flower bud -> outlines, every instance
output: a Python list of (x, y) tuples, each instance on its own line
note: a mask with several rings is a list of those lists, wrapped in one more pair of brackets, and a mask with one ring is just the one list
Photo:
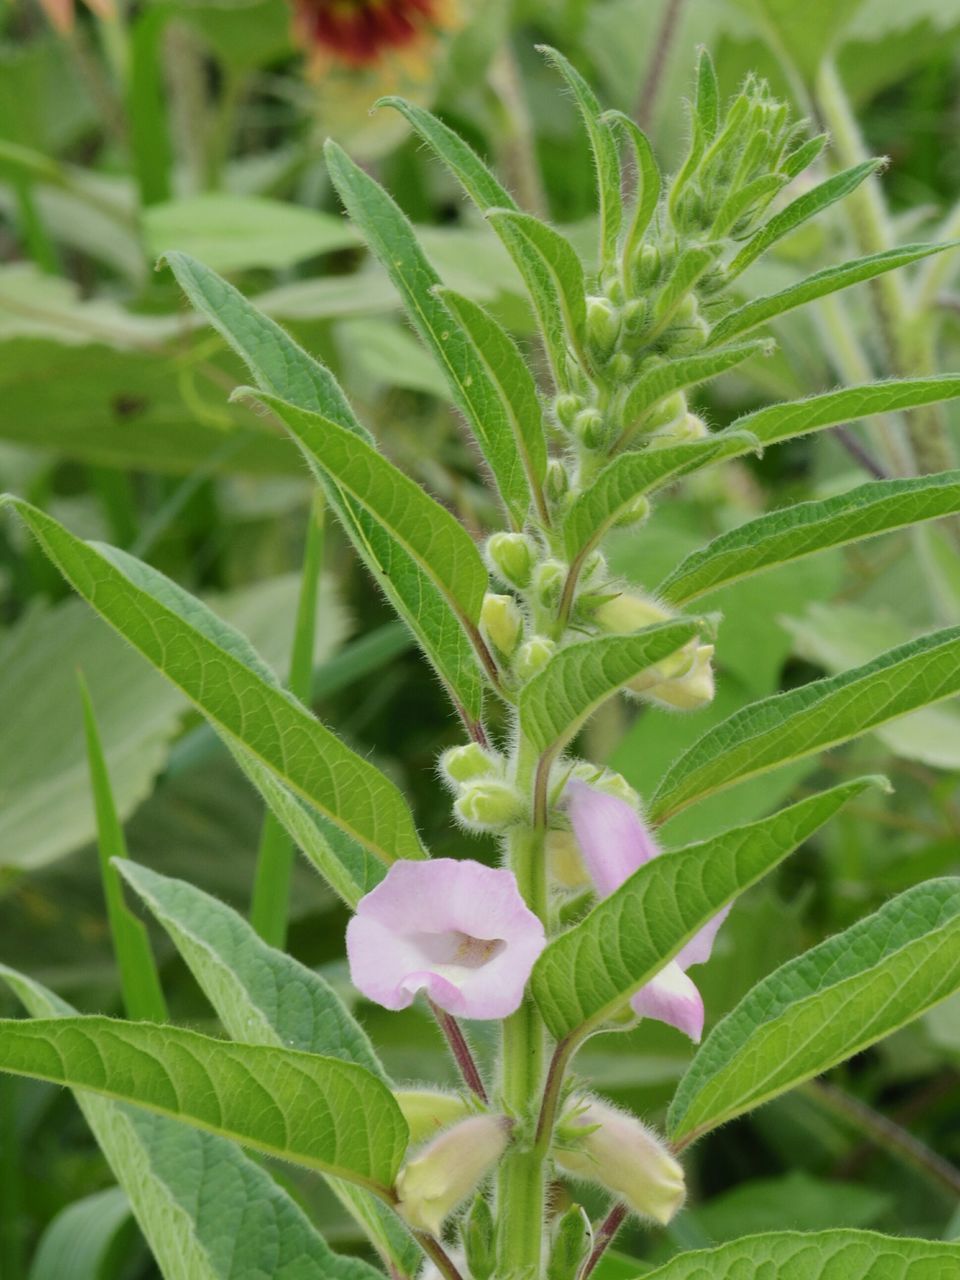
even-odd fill
[(554, 458), (548, 461), (545, 483), (545, 490), (548, 498), (555, 503), (561, 500), (569, 491), (570, 483), (569, 471), (560, 459)]
[(580, 576), (580, 584), (587, 585), (607, 577), (608, 569), (608, 562), (602, 552), (594, 551), (585, 559)]
[(704, 346), (710, 335), (710, 326), (704, 317), (697, 315), (690, 321), (681, 325), (673, 326), (664, 336), (663, 342), (664, 348), (673, 357), (698, 351)]
[(473, 782), (465, 786), (454, 805), (455, 815), (469, 828), (478, 831), (499, 831), (519, 819), (524, 812), (524, 802), (519, 793), (507, 782), (492, 779)]
[(625, 334), (629, 338), (635, 338), (641, 335), (647, 325), (649, 306), (644, 298), (636, 298), (627, 303), (623, 309), (622, 316), (622, 323)]
[(489, 566), (494, 573), (510, 586), (522, 589), (529, 585), (532, 570), (537, 554), (535, 544), (531, 538), (522, 533), (499, 532), (492, 535), (486, 543), (485, 554)]
[(600, 768), (586, 760), (575, 765), (570, 776), (580, 779), (596, 790), (623, 800), (635, 808), (639, 806), (639, 798), (636, 792), (622, 775), (610, 769)]
[(571, 430), (577, 413), (583, 408), (583, 401), (579, 396), (567, 393), (556, 396), (553, 406), (553, 411), (555, 418), (559, 425), (567, 430)]
[(685, 1202), (684, 1171), (656, 1135), (636, 1118), (593, 1098), (562, 1122), (558, 1132), (562, 1144), (554, 1149), (555, 1160), (567, 1172), (603, 1186), (619, 1195), (635, 1213), (666, 1225)]
[(687, 411), (687, 401), (683, 392), (678, 392), (664, 400), (652, 410), (645, 424), (645, 429), (651, 431), (672, 423), (681, 418)]
[(508, 657), (514, 652), (521, 638), (523, 629), (523, 615), (513, 596), (487, 593), (482, 604), (480, 616), (480, 630), (498, 652)]
[(632, 273), (636, 293), (642, 294), (656, 283), (661, 273), (662, 267), (662, 259), (659, 249), (651, 244), (643, 244), (637, 252), (634, 258)]
[(609, 299), (614, 306), (621, 307), (624, 302), (624, 294), (622, 280), (616, 275), (611, 275), (604, 279), (602, 283), (602, 290), (605, 297)]
[(489, 1203), (483, 1195), (477, 1195), (461, 1226), (461, 1235), (468, 1272), (472, 1280), (491, 1280), (496, 1269), (495, 1224)]
[(410, 1140), (415, 1145), (425, 1141), (457, 1121), (473, 1114), (475, 1106), (462, 1094), (430, 1089), (397, 1090), (394, 1095), (401, 1112), (410, 1130)]
[(640, 496), (627, 505), (615, 520), (615, 527), (622, 528), (627, 528), (641, 524), (647, 520), (651, 511), (651, 504), (646, 497)]
[(403, 1167), (397, 1177), (398, 1212), (413, 1229), (440, 1236), (445, 1218), (475, 1189), (504, 1153), (509, 1141), (510, 1124), (503, 1116), (481, 1115), (466, 1119), (440, 1134), (417, 1156)]
[(576, 838), (571, 831), (561, 830), (549, 830), (546, 837), (545, 848), (548, 865), (553, 879), (556, 883), (565, 888), (576, 889), (590, 884), (590, 878), (582, 859)]
[(501, 762), (499, 756), (475, 743), (469, 743), (446, 750), (440, 757), (439, 764), (442, 772), (451, 783), (458, 784), (499, 772)]
[(586, 448), (595, 450), (603, 447), (609, 434), (609, 427), (603, 414), (595, 408), (587, 408), (580, 411), (575, 417), (573, 425), (573, 432)]
[(664, 706), (677, 710), (696, 710), (712, 701), (715, 694), (715, 683), (712, 661), (715, 648), (712, 644), (695, 646), (692, 660), (683, 674), (659, 681), (643, 691), (645, 697)]
[(656, 449), (704, 439), (709, 435), (709, 430), (703, 419), (697, 415), (686, 412), (682, 417), (657, 431), (651, 440), (650, 447)]
[(556, 1229), (547, 1267), (547, 1280), (576, 1280), (593, 1243), (593, 1235), (590, 1219), (581, 1205), (571, 1205), (560, 1219)]
[(624, 382), (630, 377), (634, 370), (634, 361), (625, 351), (616, 351), (609, 359), (606, 365), (606, 373), (609, 379), (614, 382)]
[(636, 631), (670, 620), (674, 615), (672, 611), (661, 605), (653, 599), (639, 594), (624, 592), (601, 605), (594, 614), (594, 622), (605, 631), (618, 634), (624, 634)]
[(559, 603), (568, 571), (568, 566), (562, 562), (554, 559), (550, 559), (542, 562), (535, 571), (533, 581), (536, 597), (541, 606), (548, 609), (554, 608)]
[(592, 295), (586, 299), (586, 326), (588, 341), (601, 358), (605, 358), (613, 352), (620, 332), (621, 323), (619, 313), (607, 298)]
[(514, 670), (521, 681), (526, 682), (539, 672), (546, 664), (556, 651), (556, 643), (545, 636), (536, 635), (519, 647), (514, 659)]

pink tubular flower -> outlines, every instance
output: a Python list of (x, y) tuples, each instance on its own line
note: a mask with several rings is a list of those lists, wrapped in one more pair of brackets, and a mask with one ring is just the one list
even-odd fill
[(392, 1011), (407, 1008), (421, 989), (446, 1012), (474, 1019), (500, 1019), (517, 1010), (533, 965), (546, 943), (543, 925), (524, 903), (512, 872), (490, 868), (471, 860), (437, 859), (428, 861), (397, 861), (382, 882), (361, 900), (347, 930), (347, 952), (353, 984), (369, 999)]
[[(607, 897), (641, 866), (659, 854), (660, 850), (640, 815), (625, 800), (598, 790), (574, 778), (567, 786), (568, 810), (583, 859), (599, 894)], [(729, 911), (729, 906), (719, 913), (686, 944), (674, 959), (631, 999), (631, 1006), (638, 1015), (667, 1023), (683, 1032), (697, 1044), (701, 1039), (704, 1021), (704, 1008), (701, 995), (685, 970), (709, 959), (715, 937)]]

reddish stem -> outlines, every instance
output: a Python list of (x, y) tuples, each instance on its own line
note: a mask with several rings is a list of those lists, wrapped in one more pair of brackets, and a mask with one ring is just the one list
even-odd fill
[(619, 1202), (614, 1204), (596, 1232), (594, 1246), (580, 1273), (578, 1280), (586, 1280), (597, 1266), (604, 1253), (614, 1239), (627, 1215), (627, 1206)]
[(429, 999), (430, 1007), (444, 1036), (466, 1084), (477, 1097), (486, 1105), (490, 1102), (481, 1076), (465, 1036), (457, 1020)]

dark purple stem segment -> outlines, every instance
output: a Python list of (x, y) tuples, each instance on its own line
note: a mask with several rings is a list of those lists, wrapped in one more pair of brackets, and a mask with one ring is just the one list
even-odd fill
[(600, 1261), (604, 1253), (614, 1239), (625, 1219), (628, 1211), (626, 1205), (618, 1202), (614, 1204), (596, 1232), (594, 1246), (580, 1273), (579, 1280), (587, 1280)]
[(430, 1000), (429, 1004), (465, 1082), (470, 1089), (484, 1104), (489, 1104), (489, 1099), (482, 1078), (464, 1034), (457, 1020)]

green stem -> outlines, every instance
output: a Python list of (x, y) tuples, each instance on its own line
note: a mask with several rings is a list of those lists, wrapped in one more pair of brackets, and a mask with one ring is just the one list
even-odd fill
[[(295, 856), (294, 844), (272, 812), (267, 812), (263, 823), (250, 913), (251, 923), (264, 940), (275, 947), (282, 947), (286, 941), (291, 882)], [(324, 541), (324, 507), (322, 494), (317, 491), (308, 523), (300, 592), (288, 684), (292, 693), (302, 701), (308, 701), (311, 694), (313, 655), (315, 644), (317, 606)]]

